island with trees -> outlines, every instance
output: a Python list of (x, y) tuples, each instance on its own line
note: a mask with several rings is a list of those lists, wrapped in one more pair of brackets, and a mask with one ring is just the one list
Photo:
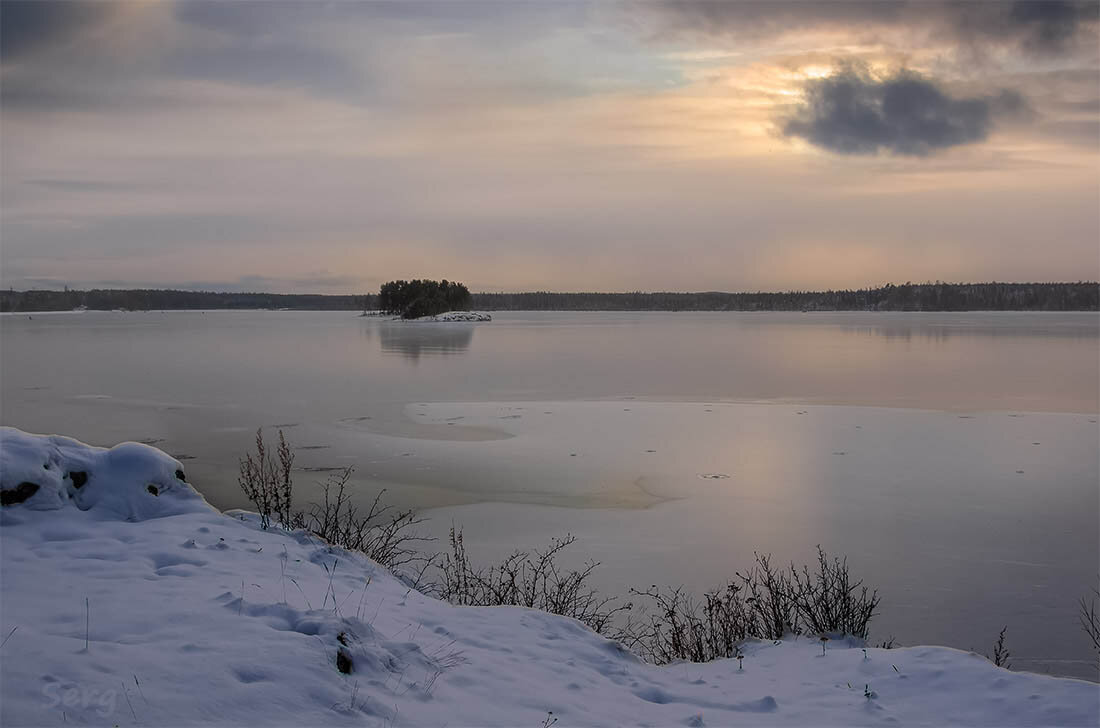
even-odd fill
[(410, 281), (400, 280), (390, 281), (381, 286), (377, 301), (377, 309), (384, 313), (398, 315), (405, 319), (413, 319), (439, 315), (446, 312), (469, 311), (472, 297), (466, 286), (457, 282), (451, 282), (445, 279), (438, 281), (423, 279), (415, 279)]

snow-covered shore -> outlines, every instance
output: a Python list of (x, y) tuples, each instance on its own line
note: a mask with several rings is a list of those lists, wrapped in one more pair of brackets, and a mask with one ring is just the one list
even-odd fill
[(154, 448), (129, 442), (106, 451), (65, 438), (33, 436), (5, 427), (0, 432), (0, 486), (9, 505), (0, 510), (0, 640), (0, 723), (6, 726), (59, 724), (248, 725), (538, 726), (556, 717), (558, 725), (1096, 725), (1100, 717), (1100, 687), (1092, 683), (1002, 670), (977, 655), (947, 648), (862, 649), (858, 644), (831, 642), (825, 655), (816, 639), (746, 644), (743, 669), (734, 660), (655, 667), (572, 620), (521, 608), (459, 608), (422, 595), (361, 555), (330, 547), (304, 532), (262, 531), (255, 516), (242, 512), (219, 513), (189, 486), (182, 464)]
[(489, 313), (468, 311), (451, 311), (439, 314), (410, 319), (415, 322), (485, 322), (493, 320)]

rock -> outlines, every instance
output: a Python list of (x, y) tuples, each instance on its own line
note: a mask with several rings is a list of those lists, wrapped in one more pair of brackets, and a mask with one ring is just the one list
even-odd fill
[(345, 649), (341, 648), (337, 651), (336, 663), (337, 669), (344, 674), (350, 674), (354, 668), (352, 659), (349, 653)]
[(39, 490), (40, 486), (36, 484), (28, 482), (22, 482), (14, 489), (0, 490), (0, 506), (7, 506), (22, 503), (32, 496)]

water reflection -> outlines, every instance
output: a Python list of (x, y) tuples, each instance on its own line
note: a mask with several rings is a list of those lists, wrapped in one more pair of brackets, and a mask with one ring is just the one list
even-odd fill
[(953, 338), (979, 339), (984, 338), (1011, 338), (1034, 337), (1066, 339), (1096, 339), (1096, 326), (1083, 325), (1059, 328), (1045, 328), (1025, 326), (977, 327), (932, 325), (899, 323), (883, 325), (839, 325), (838, 330), (844, 333), (906, 341), (917, 339), (930, 342), (945, 342)]
[(428, 323), (382, 322), (378, 328), (382, 354), (399, 354), (412, 361), (417, 361), (422, 355), (433, 356), (441, 356), (461, 354), (468, 350), (472, 341), (475, 327), (465, 323)]
[(968, 339), (1042, 338), (1079, 340), (1088, 339), (1095, 340), (1100, 332), (1100, 316), (1086, 312), (1064, 314), (1040, 312), (1021, 313), (999, 312), (957, 313), (849, 312), (820, 312), (807, 314), (779, 313), (765, 317), (739, 316), (738, 321), (745, 327), (795, 326), (801, 329), (816, 331), (832, 329), (844, 333), (891, 340), (943, 342), (953, 338)]

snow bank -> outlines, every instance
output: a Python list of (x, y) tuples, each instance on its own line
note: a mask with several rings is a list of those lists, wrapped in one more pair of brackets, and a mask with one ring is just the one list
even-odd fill
[[(0, 639), (0, 725), (61, 724), (221, 725), (536, 726), (555, 717), (559, 725), (1097, 725), (1100, 690), (1096, 684), (1001, 670), (975, 654), (939, 647), (863, 650), (857, 643), (830, 642), (825, 655), (815, 638), (747, 643), (743, 668), (735, 660), (653, 667), (573, 620), (521, 608), (459, 608), (421, 595), (361, 555), (330, 547), (304, 532), (262, 531), (252, 513), (214, 511), (177, 474), (179, 463), (152, 448), (127, 444), (103, 451), (60, 437), (39, 437), (4, 428), (0, 442), (0, 483), (7, 492), (32, 479), (40, 488), (22, 502), (0, 508)], [(80, 488), (72, 478), (76, 471), (88, 474)]]
[(483, 322), (492, 320), (491, 315), (482, 312), (460, 311), (451, 311), (432, 316), (421, 317), (411, 320), (419, 322)]
[(0, 430), (0, 492), (5, 505), (19, 504), (30, 510), (54, 510), (71, 507), (128, 520), (140, 520), (208, 509), (204, 499), (188, 483), (181, 463), (155, 448), (135, 442), (122, 443), (110, 449), (92, 447), (66, 437), (29, 435), (13, 428), (3, 426)]

